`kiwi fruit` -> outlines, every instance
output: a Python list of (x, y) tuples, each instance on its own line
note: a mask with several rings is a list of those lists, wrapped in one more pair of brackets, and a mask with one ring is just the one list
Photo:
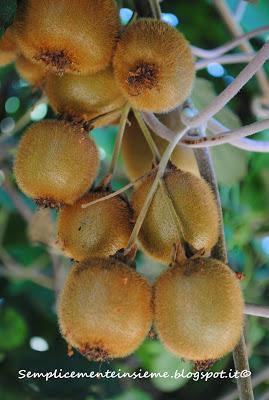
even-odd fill
[(99, 165), (99, 160), (98, 151), (93, 140), (78, 128), (63, 121), (49, 120), (45, 120), (34, 124), (28, 128), (20, 141), (14, 166), (14, 172), (17, 183), (20, 189), (28, 196), (36, 200), (39, 205), (43, 206), (58, 207), (68, 204), (72, 204), (86, 192), (92, 184), (96, 176)]
[[(171, 261), (174, 245), (180, 242), (193, 254), (197, 252), (202, 254), (208, 252), (216, 244), (219, 234), (219, 215), (216, 201), (212, 192), (209, 186), (204, 179), (196, 176), (189, 172), (178, 170), (168, 170), (165, 174), (162, 181), (163, 185), (159, 186), (154, 196), (138, 236), (140, 244), (144, 252), (160, 262), (168, 265)], [(137, 218), (144, 204), (146, 197), (155, 178), (155, 173), (144, 178), (134, 191), (132, 198), (132, 203), (135, 218)]]
[(101, 361), (124, 357), (134, 352), (143, 341), (148, 333), (152, 323), (152, 291), (150, 286), (142, 276), (122, 262), (112, 259), (106, 259), (94, 258), (82, 264), (76, 265), (69, 274), (60, 297), (58, 312), (58, 316), (61, 333), (69, 345), (75, 348), (90, 360)]
[(0, 67), (3, 66), (7, 65), (15, 61), (16, 57), (17, 57), (18, 49), (13, 32), (12, 28), (10, 27), (5, 30), (5, 31), (3, 35), (0, 40)]
[(191, 51), (188, 43), (184, 36), (174, 28), (162, 21), (152, 19), (142, 18), (128, 25), (117, 44), (113, 60), (115, 76), (119, 86), (131, 105), (138, 110), (143, 111), (162, 113), (173, 109), (182, 103), (190, 94), (194, 78), (194, 68)]
[[(99, 72), (93, 75), (83, 75), (65, 74), (62, 76), (50, 75), (47, 80), (45, 90), (50, 104), (55, 112), (66, 116), (72, 120), (81, 120), (90, 121), (101, 115), (107, 114), (123, 106), (126, 101), (118, 88), (113, 75), (112, 69), (109, 68), (104, 71)], [(108, 117), (101, 123), (108, 124), (114, 121), (118, 116), (113, 114), (112, 116)], [(96, 127), (101, 126), (97, 119), (93, 124)], [(120, 116), (120, 110), (117, 115)]]
[(243, 325), (243, 316), (244, 304), (239, 284), (233, 271), (226, 265), (216, 259), (193, 258), (186, 261), (182, 264), (170, 268), (158, 278), (154, 286), (154, 324), (160, 339), (166, 348), (178, 356), (190, 360), (199, 360), (218, 359), (233, 349), (239, 340)]
[(42, 86), (43, 81), (45, 80), (46, 74), (46, 70), (41, 66), (37, 64), (33, 63), (21, 55), (17, 58), (16, 63), (16, 69), (19, 74), (23, 79), (31, 84), (31, 85), (36, 86)]
[(69, 0), (25, 0), (19, 3), (16, 19), (13, 24), (18, 43), (24, 56), (31, 61), (46, 67), (50, 71), (56, 73), (66, 72), (87, 74), (96, 72), (106, 68), (111, 60), (119, 30), (119, 20), (117, 7), (114, 0), (82, 0), (78, 2)]
[[(130, 114), (128, 118), (130, 124), (126, 124), (122, 145), (122, 154), (125, 168), (130, 180), (134, 180), (142, 176), (152, 169), (153, 156), (145, 138), (133, 114)], [(187, 147), (181, 146), (178, 145), (173, 152), (171, 157), (171, 161), (177, 168), (191, 172), (200, 177), (199, 171), (193, 150)], [(161, 155), (163, 154), (168, 144), (168, 142), (160, 137), (150, 130), (153, 139)], [(166, 125), (170, 127), (165, 121), (172, 121), (173, 118), (168, 118), (169, 114), (162, 114), (157, 117)]]
[(87, 194), (73, 205), (64, 208), (59, 212), (58, 227), (58, 243), (66, 255), (77, 261), (82, 261), (94, 257), (107, 257), (114, 254), (119, 250), (127, 246), (128, 241), (132, 231), (132, 212), (127, 202), (119, 195), (92, 205), (86, 208), (81, 208), (82, 205), (101, 198), (109, 193), (105, 191), (95, 191)]

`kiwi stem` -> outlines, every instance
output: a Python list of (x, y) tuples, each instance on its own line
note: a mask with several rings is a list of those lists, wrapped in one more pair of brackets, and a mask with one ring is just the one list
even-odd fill
[(151, 187), (148, 193), (140, 213), (138, 217), (132, 232), (127, 246), (125, 250), (126, 255), (132, 248), (136, 241), (138, 235), (151, 203), (159, 185), (160, 180), (163, 176), (172, 153), (177, 144), (180, 140), (187, 132), (188, 128), (186, 127), (178, 132), (173, 139), (168, 145), (160, 161), (156, 175)]
[(134, 186), (137, 183), (146, 177), (152, 174), (156, 169), (157, 168), (154, 168), (142, 176), (138, 178), (134, 181), (124, 186), (120, 189), (112, 193), (106, 195), (98, 199), (91, 202), (87, 203), (81, 205), (81, 208), (86, 208), (90, 206), (109, 199), (114, 197), (122, 193), (123, 193)]
[[(154, 159), (154, 165), (160, 162), (161, 156), (157, 147), (152, 137), (151, 133), (147, 127), (144, 121), (140, 112), (133, 110), (134, 114), (148, 144), (152, 152)], [(180, 240), (182, 237), (182, 229), (175, 209), (170, 195), (164, 180), (160, 178), (159, 184), (160, 182), (160, 188), (163, 192), (164, 200), (169, 211), (171, 215), (174, 220), (178, 233), (179, 237), (179, 243), (181, 243)], [(183, 247), (179, 253), (178, 251), (178, 255), (185, 254)], [(184, 257), (180, 257), (183, 259), (180, 261), (184, 261)]]
[(159, 151), (153, 139), (151, 134), (144, 121), (142, 117), (141, 113), (133, 109), (134, 114), (137, 121), (149, 146), (154, 158), (154, 163), (155, 165), (159, 163), (161, 158)]
[(135, 7), (137, 12), (139, 16), (148, 18), (149, 17), (159, 19), (161, 18), (161, 12), (158, 0), (134, 0)]
[(119, 129), (114, 148), (113, 152), (112, 159), (107, 175), (109, 177), (109, 181), (110, 181), (115, 171), (117, 161), (120, 151), (122, 143), (122, 141), (128, 116), (131, 106), (127, 103), (123, 108), (120, 120)]

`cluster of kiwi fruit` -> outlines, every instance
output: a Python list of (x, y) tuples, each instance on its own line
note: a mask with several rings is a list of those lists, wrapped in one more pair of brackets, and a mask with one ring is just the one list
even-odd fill
[[(217, 242), (219, 234), (219, 214), (215, 198), (207, 182), (201, 178), (193, 152), (179, 145), (174, 151), (149, 208), (138, 236), (138, 246), (144, 253), (169, 267), (152, 286), (135, 269), (135, 263), (127, 257), (124, 250), (128, 245), (134, 224), (142, 208), (156, 174), (150, 148), (131, 110), (122, 141), (122, 151), (126, 172), (131, 180), (143, 177), (135, 186), (131, 199), (120, 195), (104, 199), (112, 190), (110, 185), (96, 185), (99, 163), (98, 148), (88, 132), (96, 127), (117, 123), (126, 104), (135, 111), (154, 112), (163, 123), (176, 132), (181, 128), (178, 108), (190, 94), (194, 77), (193, 61), (188, 41), (176, 29), (159, 20), (147, 18), (139, 18), (121, 27), (115, 0), (81, 0), (77, 3), (69, 0), (21, 0), (15, 20), (0, 42), (0, 60), (2, 65), (15, 60), (18, 72), (33, 85), (42, 88), (58, 118), (35, 123), (28, 128), (20, 141), (14, 165), (14, 173), (19, 188), (40, 206), (57, 208), (58, 212), (58, 243), (63, 252), (74, 261), (59, 299), (58, 313), (60, 330), (67, 343), (89, 359), (99, 361), (126, 356), (134, 352), (147, 336), (153, 323), (156, 332), (166, 348), (178, 356), (191, 360), (205, 360), (219, 358), (233, 349), (239, 338), (243, 323), (243, 299), (237, 279), (228, 266), (210, 257), (210, 252)], [(154, 133), (150, 132), (157, 149), (162, 154), (168, 144)]]

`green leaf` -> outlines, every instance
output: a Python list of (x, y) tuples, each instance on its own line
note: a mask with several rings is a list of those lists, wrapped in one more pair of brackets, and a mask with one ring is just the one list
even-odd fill
[(159, 390), (165, 392), (169, 392), (174, 391), (178, 389), (187, 383), (188, 378), (184, 377), (173, 378), (176, 371), (180, 374), (184, 372), (184, 376), (189, 372), (192, 371), (192, 365), (190, 362), (186, 362), (169, 353), (163, 346), (160, 342), (156, 341), (146, 341), (140, 348), (136, 353), (142, 362), (143, 367), (150, 372), (160, 373), (162, 374), (166, 372), (169, 374), (169, 378), (159, 377), (152, 377), (152, 384)]
[(8, 307), (4, 307), (0, 313), (0, 350), (8, 351), (20, 346), (25, 341), (27, 334), (27, 326), (23, 318), (12, 308)]
[(17, 2), (16, 0), (0, 0), (0, 11), (1, 9), (0, 18), (0, 37), (2, 36), (7, 27), (11, 25), (14, 19), (16, 14)]
[(152, 397), (148, 394), (143, 391), (142, 390), (133, 388), (125, 392), (107, 400), (152, 400)]
[[(247, 172), (248, 161), (249, 155), (244, 151), (231, 146), (228, 144), (213, 147), (210, 149), (217, 177), (219, 183), (227, 186), (236, 184), (242, 179), (243, 179)], [(197, 109), (200, 110), (206, 107), (216, 96), (214, 89), (213, 84), (205, 79), (197, 78), (195, 82), (192, 98), (194, 104)], [(216, 115), (216, 118), (227, 127), (231, 129), (235, 129), (241, 126), (240, 118), (226, 106)]]

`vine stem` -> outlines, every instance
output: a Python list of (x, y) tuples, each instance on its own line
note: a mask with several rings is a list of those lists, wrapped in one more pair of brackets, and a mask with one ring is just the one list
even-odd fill
[(141, 113), (135, 110), (133, 110), (135, 117), (144, 136), (149, 146), (154, 158), (155, 164), (159, 162), (161, 158), (159, 151), (153, 139), (151, 134), (148, 129), (142, 117)]
[(184, 124), (188, 127), (196, 127), (201, 125), (205, 123), (208, 119), (212, 117), (220, 111), (240, 90), (255, 74), (264, 63), (269, 57), (269, 40), (263, 46), (256, 54), (252, 61), (244, 68), (232, 83), (221, 92), (208, 106), (195, 116), (191, 117), (186, 116), (182, 115), (182, 120)]
[[(218, 242), (211, 252), (211, 256), (227, 264), (228, 260), (225, 242), (223, 218), (222, 217), (222, 211), (218, 187), (216, 178), (210, 154), (208, 149), (197, 149), (195, 152), (197, 162), (201, 175), (209, 184), (215, 194), (220, 216), (220, 234)], [(244, 336), (243, 331), (239, 341), (233, 352), (234, 365), (236, 370), (239, 371), (249, 370), (249, 366)], [(240, 377), (237, 381), (238, 392), (240, 400), (254, 400), (251, 379), (250, 377)]]
[[(194, 148), (205, 148), (227, 143), (233, 144), (235, 142), (236, 145), (238, 139), (247, 136), (252, 135), (256, 133), (269, 128), (269, 119), (264, 119), (266, 120), (256, 122), (239, 128), (234, 130), (230, 130), (226, 127), (213, 118), (210, 118), (207, 122), (209, 129), (216, 133), (213, 137), (194, 137), (186, 136), (180, 141), (180, 145), (182, 145)], [(160, 122), (156, 116), (152, 113), (142, 113), (144, 120), (149, 127), (158, 135), (164, 139), (168, 141), (172, 141), (175, 133), (166, 126)], [(269, 142), (263, 142), (263, 144), (267, 144), (267, 148), (269, 146)], [(255, 141), (257, 144), (257, 148), (262, 147), (258, 145), (259, 141)]]
[(210, 59), (203, 59), (196, 62), (195, 67), (196, 72), (205, 68), (212, 63), (217, 63), (225, 65), (226, 64), (230, 64), (245, 63), (250, 61), (254, 58), (255, 54), (255, 52), (251, 53), (243, 53), (231, 54), (218, 57)]
[[(222, 18), (228, 27), (230, 31), (235, 37), (242, 35), (243, 31), (239, 23), (238, 24), (229, 8), (226, 4), (224, 0), (213, 0), (214, 5), (218, 10)], [(265, 73), (263, 69), (259, 69), (261, 70), (256, 71), (257, 80), (259, 84), (261, 91), (265, 97), (269, 100), (269, 84)], [(241, 49), (246, 52), (253, 52), (253, 48), (249, 42), (246, 40), (240, 44)]]
[[(231, 145), (238, 148), (248, 151), (257, 152), (261, 152), (265, 153), (269, 152), (269, 141), (259, 141), (251, 139), (245, 138), (239, 138), (241, 139), (236, 139), (228, 143)], [(217, 120), (213, 118), (211, 118), (208, 122), (207, 127), (209, 130), (215, 134), (222, 133), (228, 131), (228, 128), (226, 127)]]
[(105, 178), (107, 183), (110, 181), (115, 171), (117, 160), (120, 152), (121, 146), (126, 124), (127, 122), (128, 116), (131, 106), (127, 103), (123, 108), (120, 120), (119, 129), (113, 151), (111, 163), (107, 174), (107, 179)]
[(207, 58), (209, 59), (218, 57), (234, 49), (247, 40), (254, 38), (260, 35), (269, 31), (269, 25), (267, 25), (254, 30), (253, 30), (234, 39), (226, 43), (225, 44), (214, 49), (208, 50), (200, 48), (195, 46), (191, 46), (192, 53), (196, 56), (202, 58)]
[(245, 314), (248, 315), (256, 316), (260, 317), (269, 318), (269, 306), (265, 306), (249, 304), (245, 304)]
[(126, 256), (130, 251), (135, 243), (140, 230), (147, 213), (158, 187), (160, 179), (162, 178), (169, 160), (173, 151), (177, 144), (187, 131), (188, 128), (185, 128), (176, 134), (175, 133), (173, 141), (170, 142), (165, 151), (161, 159), (155, 178), (149, 191), (146, 198), (140, 213), (137, 219), (129, 240), (128, 244), (125, 250)]

